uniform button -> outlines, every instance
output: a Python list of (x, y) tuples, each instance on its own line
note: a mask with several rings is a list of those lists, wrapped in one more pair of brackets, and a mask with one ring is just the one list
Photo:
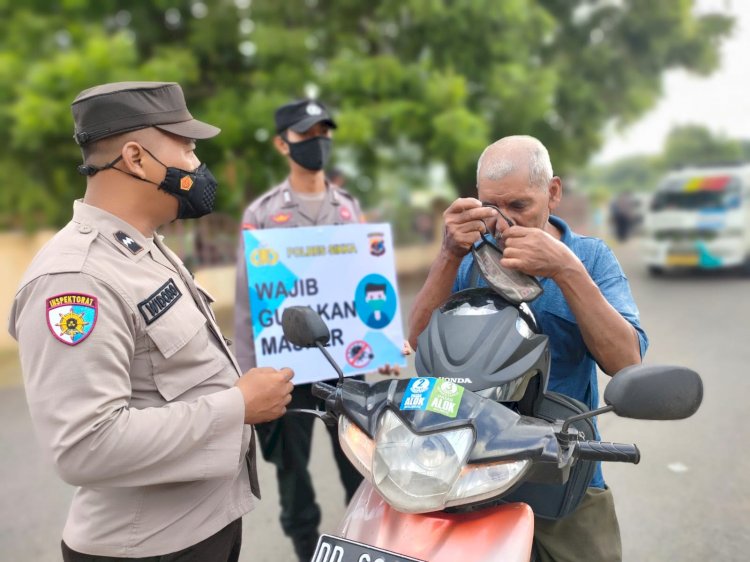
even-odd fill
[(85, 224), (81, 224), (80, 226), (79, 224), (78, 231), (81, 233), (85, 234), (90, 233), (92, 229), (91, 228), (90, 226)]

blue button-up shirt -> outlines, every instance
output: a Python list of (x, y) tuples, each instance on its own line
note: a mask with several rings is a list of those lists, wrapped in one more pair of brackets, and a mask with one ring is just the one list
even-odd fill
[[(598, 385), (595, 359), (586, 346), (574, 314), (570, 309), (559, 287), (551, 278), (540, 278), (544, 293), (529, 304), (543, 334), (548, 335), (552, 361), (548, 389), (575, 398), (593, 409), (598, 408)], [(562, 232), (561, 241), (579, 258), (607, 301), (634, 327), (638, 335), (641, 358), (645, 354), (648, 344), (648, 339), (640, 324), (638, 310), (632, 296), (628, 281), (614, 254), (601, 239), (575, 234), (564, 221), (557, 217), (550, 216), (549, 222)], [(453, 293), (470, 287), (473, 256), (470, 252), (462, 261), (453, 288)], [(604, 488), (604, 483), (601, 467), (597, 467), (590, 486)], [(479, 275), (476, 286), (487, 287), (485, 280)]]

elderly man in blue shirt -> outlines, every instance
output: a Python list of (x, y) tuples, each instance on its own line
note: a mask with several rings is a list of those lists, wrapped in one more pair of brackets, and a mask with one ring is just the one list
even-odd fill
[[(628, 282), (616, 258), (603, 241), (574, 233), (564, 221), (552, 214), (562, 198), (562, 181), (553, 172), (548, 151), (539, 140), (528, 136), (510, 136), (499, 140), (487, 147), (479, 159), (477, 171), (478, 198), (461, 198), (452, 203), (444, 214), (445, 227), (442, 247), (414, 304), (409, 320), (410, 344), (416, 348), (417, 337), (425, 328), (433, 311), (453, 293), (471, 287), (474, 279), (477, 286), (487, 286), (483, 278), (472, 275), (473, 257), (470, 250), (488, 227), (503, 247), (502, 265), (537, 277), (545, 292), (530, 304), (542, 333), (549, 335), (552, 363), (548, 388), (575, 398), (594, 410), (598, 404), (597, 365), (610, 377), (626, 366), (640, 363), (648, 344)], [(611, 490), (605, 485), (599, 465), (585, 497), (574, 513), (560, 520), (552, 521), (535, 518), (535, 548), (540, 561), (616, 561), (622, 559), (620, 535)], [(502, 214), (483, 202), (502, 210)]]

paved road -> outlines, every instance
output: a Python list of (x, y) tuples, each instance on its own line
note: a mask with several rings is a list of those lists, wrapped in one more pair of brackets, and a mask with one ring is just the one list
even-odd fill
[[(636, 243), (616, 249), (631, 282), (652, 342), (647, 363), (674, 363), (692, 367), (703, 375), (706, 396), (701, 410), (690, 420), (675, 422), (646, 422), (620, 419), (611, 414), (600, 419), (601, 431), (608, 440), (639, 443), (643, 459), (640, 465), (606, 465), (605, 476), (615, 493), (627, 562), (694, 561), (747, 561), (750, 550), (750, 455), (746, 448), (750, 442), (749, 424), (745, 418), (750, 392), (750, 346), (746, 345), (750, 331), (750, 280), (732, 276), (684, 276), (650, 279), (638, 262)], [(21, 388), (0, 389), (0, 485), (3, 491), (0, 507), (0, 549), (2, 561), (41, 562), (59, 560), (58, 541), (72, 489), (59, 481), (36, 447)], [(293, 560), (291, 547), (279, 530), (275, 478), (269, 464), (261, 463), (260, 476), (264, 494), (261, 506), (245, 518), (243, 562), (282, 562)], [(314, 436), (313, 473), (324, 515), (321, 531), (332, 531), (344, 511), (342, 490), (336, 476), (327, 435), (319, 428)], [(415, 287), (402, 283), (405, 310), (410, 304)]]

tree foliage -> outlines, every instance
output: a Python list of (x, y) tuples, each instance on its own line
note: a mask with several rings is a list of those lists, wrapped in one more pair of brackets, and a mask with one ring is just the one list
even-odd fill
[(665, 166), (669, 168), (674, 168), (692, 165), (697, 165), (737, 163), (744, 159), (743, 146), (740, 141), (726, 138), (720, 135), (715, 135), (705, 127), (698, 125), (683, 125), (672, 129), (666, 139), (663, 158)]
[(606, 199), (614, 194), (626, 191), (633, 192), (650, 192), (658, 187), (661, 177), (668, 170), (691, 166), (717, 166), (750, 162), (750, 141), (733, 139), (711, 132), (707, 127), (700, 125), (682, 125), (673, 127), (667, 136), (661, 153), (656, 155), (637, 155), (625, 157), (608, 164), (588, 166), (578, 174), (577, 185), (582, 191), (599, 198)]
[[(388, 192), (382, 183), (404, 163), (423, 171), (438, 162), (446, 167), (450, 181), (461, 193), (473, 193), (476, 158), (487, 143), (509, 134), (526, 133), (539, 137), (549, 148), (559, 172), (584, 162), (601, 144), (605, 124), (629, 124), (654, 104), (660, 93), (662, 72), (676, 66), (707, 74), (718, 66), (718, 44), (731, 30), (732, 20), (722, 15), (693, 15), (691, 0), (654, 1), (650, 0), (383, 0), (375, 3), (358, 0), (142, 0), (126, 2), (115, 0), (0, 0), (0, 121), (8, 141), (0, 159), (7, 180), (0, 193), (0, 227), (63, 223), (70, 214), (70, 200), (82, 193), (83, 183), (74, 170), (81, 157), (72, 139), (69, 103), (80, 90), (102, 82), (130, 80), (174, 80), (183, 84), (192, 113), (223, 128), (223, 135), (198, 147), (200, 157), (211, 165), (222, 183), (220, 207), (237, 214), (246, 201), (283, 177), (284, 163), (271, 148), (274, 107), (314, 91), (338, 111), (337, 158), (358, 174), (351, 190), (371, 204)], [(411, 189), (427, 187), (428, 173), (417, 174)]]

